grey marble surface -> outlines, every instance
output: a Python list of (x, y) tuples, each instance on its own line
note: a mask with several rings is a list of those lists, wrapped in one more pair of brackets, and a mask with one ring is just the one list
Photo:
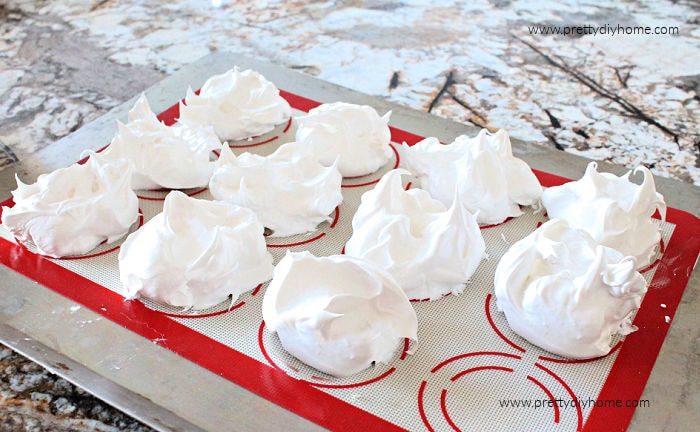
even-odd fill
[(64, 432), (79, 431), (114, 432), (118, 431), (147, 432), (152, 430), (102, 402), (86, 392), (65, 380), (54, 375), (35, 363), (0, 345), (0, 430), (5, 432), (24, 431), (41, 431)]
[[(179, 0), (160, 2), (8, 0), (0, 4), (0, 167), (19, 161), (86, 124), (174, 71), (213, 51), (230, 50), (268, 60), (359, 91), (451, 119), (492, 129), (507, 128), (512, 136), (545, 146), (631, 167), (644, 162), (658, 175), (700, 185), (700, 5), (694, 1), (577, 1), (547, 2), (498, 0), (475, 2), (442, 2), (436, 7), (427, 2), (340, 1), (336, 2), (268, 1), (213, 1)], [(96, 416), (71, 417), (81, 413), (81, 402), (71, 402), (67, 394), (87, 401), (90, 397), (7, 350), (1, 350), (0, 359), (3, 368), (0, 413), (14, 423), (3, 425), (10, 430), (57, 430), (60, 424), (68, 430), (147, 430), (107, 407), (97, 409)], [(641, 25), (678, 27), (678, 35), (634, 35), (569, 37), (532, 35), (527, 28), (533, 25)], [(689, 346), (673, 346), (665, 362), (683, 362), (688, 373), (697, 373), (700, 354), (697, 314), (686, 308), (695, 301), (685, 296), (676, 326), (695, 336)], [(698, 409), (697, 394), (683, 394), (684, 410)], [(664, 390), (663, 378), (653, 377), (648, 386)]]
[[(630, 167), (645, 163), (657, 174), (700, 185), (700, 103), (699, 99), (700, 55), (699, 4), (695, 1), (517, 1), (499, 0), (468, 2), (386, 1), (209, 1), (191, 0), (128, 2), (108, 0), (10, 1), (0, 7), (0, 31), (4, 36), (0, 49), (0, 147), (3, 151), (2, 165), (23, 157), (67, 134), (180, 67), (216, 50), (228, 50), (269, 60), (343, 86), (452, 119), (494, 129), (505, 128), (516, 138)], [(598, 34), (559, 36), (533, 34), (534, 26), (588, 26), (592, 28), (647, 26), (676, 35)]]

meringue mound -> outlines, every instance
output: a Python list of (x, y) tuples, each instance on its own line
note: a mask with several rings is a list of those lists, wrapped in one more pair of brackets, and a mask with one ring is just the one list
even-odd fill
[(412, 146), (404, 145), (396, 146), (400, 156), (401, 166), (406, 168), (419, 178), (421, 187), (425, 189), (435, 198), (449, 206), (456, 194), (471, 213), (476, 214), (479, 224), (495, 224), (503, 222), (508, 218), (520, 216), (522, 212), (519, 206), (532, 206), (537, 204), (542, 194), (542, 188), (533, 172), (525, 162), (513, 156), (508, 133), (502, 129), (493, 135), (483, 128), (476, 137), (470, 138), (465, 135), (459, 136), (451, 144), (443, 145), (434, 137), (427, 138)]
[(599, 244), (584, 231), (572, 228), (565, 220), (553, 219), (544, 224), (528, 236), (512, 245), (499, 262), (495, 271), (494, 282), (498, 308), (503, 311), (512, 330), (535, 345), (553, 353), (569, 358), (582, 359), (602, 356), (610, 353), (612, 336), (617, 333), (625, 335), (636, 330), (631, 321), (631, 315), (639, 308), (647, 287), (643, 276), (635, 271), (636, 263), (634, 258)]
[(263, 235), (263, 227), (251, 210), (223, 202), (209, 201), (192, 198), (179, 191), (172, 191), (166, 196), (163, 212), (157, 215), (128, 237), (122, 246), (118, 258), (120, 276), (126, 299), (132, 299), (139, 295), (177, 307), (203, 309), (211, 307), (227, 299), (230, 294), (233, 302), (241, 294), (270, 279), (273, 267), (271, 254), (267, 250)]
[(485, 256), (485, 243), (475, 217), (466, 210), (456, 198), (448, 209), (442, 202), (431, 197), (428, 192), (420, 189), (405, 190), (402, 184), (402, 175), (409, 174), (407, 170), (392, 170), (383, 176), (374, 188), (361, 196), (361, 203), (352, 220), (353, 233), (345, 247), (345, 254), (367, 260), (390, 273), (410, 299), (436, 299), (450, 293), (459, 294), (464, 290), (467, 282)]
[(369, 106), (337, 102), (323, 104), (310, 110), (307, 115), (296, 118), (298, 125), (296, 133), (296, 141), (305, 143), (308, 152), (318, 158), (321, 163), (327, 166), (339, 158), (338, 169), (344, 177), (356, 177), (373, 173), (386, 164), (392, 157), (393, 152), (390, 145), (391, 135), (388, 125), (391, 111), (380, 117), (376, 110)]
[(238, 140), (263, 134), (273, 129), (277, 125), (287, 121), (291, 116), (291, 108), (288, 102), (280, 96), (278, 88), (259, 73), (249, 69), (241, 72), (237, 67), (224, 73), (210, 77), (201, 88), (199, 95), (188, 89), (184, 104), (180, 102), (180, 115), (179, 122), (191, 127), (213, 126), (220, 140)]
[(635, 174), (641, 171), (645, 177), (640, 185), (630, 182), (631, 171), (620, 177), (610, 173), (598, 173), (596, 162), (592, 162), (587, 166), (584, 176), (579, 180), (546, 189), (541, 198), (549, 217), (565, 219), (574, 227), (585, 230), (600, 244), (619, 250), (623, 255), (634, 256), (640, 267), (650, 264), (661, 238), (658, 224), (651, 218), (657, 209), (665, 221), (666, 205), (663, 196), (656, 191), (653, 176), (646, 167), (640, 166), (633, 170)]
[(214, 162), (210, 160), (211, 152), (222, 145), (211, 127), (205, 127), (194, 129), (181, 125), (169, 127), (159, 121), (151, 109), (145, 96), (142, 94), (128, 114), (129, 121), (126, 125), (118, 121), (118, 131), (102, 155), (112, 162), (124, 157), (134, 164), (132, 188), (136, 190), (165, 188), (170, 189), (184, 189), (205, 186), (208, 182), (214, 167)]
[(330, 215), (343, 199), (341, 189), (342, 178), (337, 168), (337, 161), (325, 168), (315, 158), (300, 150), (300, 143), (287, 143), (278, 148), (274, 153), (266, 157), (249, 153), (244, 153), (236, 157), (229, 147), (224, 144), (209, 184), (210, 190), (215, 199), (229, 202), (252, 209), (258, 216), (263, 225), (272, 230), (271, 237), (281, 237), (304, 233), (315, 230), (320, 223), (332, 220)]
[(34, 184), (23, 184), (16, 175), (17, 189), (12, 192), (14, 206), (2, 208), (2, 223), (23, 245), (33, 243), (40, 254), (56, 258), (86, 254), (103, 242), (111, 243), (126, 235), (138, 217), (138, 199), (130, 187), (133, 165), (127, 160), (109, 162), (97, 153), (90, 153), (85, 164), (75, 164), (39, 176)]
[(350, 376), (367, 368), (374, 362), (386, 362), (390, 360), (405, 338), (417, 339), (417, 317), (408, 299), (390, 275), (365, 261), (343, 255), (337, 255), (317, 258), (307, 251), (295, 253), (288, 252), (275, 268), (273, 277), (263, 298), (262, 311), (266, 329), (277, 333), (284, 349), (304, 363), (328, 374), (339, 377)]

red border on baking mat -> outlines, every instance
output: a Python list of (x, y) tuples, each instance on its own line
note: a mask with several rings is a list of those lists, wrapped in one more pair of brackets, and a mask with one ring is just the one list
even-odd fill
[[(292, 377), (281, 370), (260, 362), (179, 323), (137, 301), (125, 301), (123, 297), (100, 285), (57, 264), (50, 259), (33, 253), (22, 246), (0, 238), (0, 263), (140, 335), (253, 392), (321, 426), (338, 430), (365, 430), (382, 431), (403, 430), (398, 426)], [(663, 314), (673, 318), (700, 251), (700, 220), (687, 212), (668, 208), (667, 221), (676, 225), (644, 300), (634, 322), (641, 329), (626, 338), (597, 399), (637, 400), (641, 395), (670, 325), (663, 318)], [(626, 429), (634, 412), (633, 407), (611, 408), (594, 407), (582, 430), (587, 431)], [(321, 103), (281, 90), (280, 93), (294, 108), (307, 111)], [(391, 126), (392, 141), (413, 144), (424, 138)], [(533, 170), (543, 186), (559, 185), (570, 180), (560, 176)], [(159, 115), (159, 119), (171, 125), (179, 114), (179, 105), (175, 104)], [(657, 305), (666, 303), (660, 314)]]

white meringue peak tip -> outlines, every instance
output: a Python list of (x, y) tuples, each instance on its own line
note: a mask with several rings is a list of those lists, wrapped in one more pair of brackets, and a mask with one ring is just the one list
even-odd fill
[(353, 232), (345, 247), (345, 253), (371, 262), (391, 274), (410, 298), (415, 299), (431, 298), (435, 299), (453, 291), (463, 289), (464, 285), (476, 270), (485, 253), (485, 243), (475, 217), (456, 199), (450, 207), (431, 197), (426, 191), (417, 188), (406, 191), (402, 185), (402, 175), (409, 174), (405, 169), (394, 169), (385, 174), (373, 189), (364, 193), (352, 222)]
[(158, 121), (156, 114), (152, 110), (149, 103), (145, 93), (142, 92), (137, 99), (132, 107), (128, 113), (128, 117), (129, 121), (146, 120), (154, 120)]
[(558, 186), (547, 188), (542, 194), (542, 202), (550, 217), (565, 219), (574, 227), (584, 230), (602, 245), (618, 250), (624, 255), (634, 256), (639, 267), (649, 265), (661, 238), (659, 225), (652, 217), (657, 210), (665, 221), (666, 205), (662, 195), (656, 192), (653, 177), (646, 167), (640, 168), (645, 177), (641, 184), (633, 183), (629, 177), (632, 170), (621, 176), (606, 172), (599, 172), (597, 162), (590, 162), (580, 179)]
[(139, 110), (135, 108), (130, 113), (131, 120), (127, 123), (117, 122), (118, 130), (103, 155), (110, 160), (127, 159), (135, 165), (131, 184), (134, 189), (183, 189), (203, 186), (207, 184), (214, 165), (210, 159), (212, 149), (218, 148), (220, 143), (216, 135), (204, 129), (191, 128), (181, 124), (169, 127), (157, 120), (155, 114), (145, 107)]

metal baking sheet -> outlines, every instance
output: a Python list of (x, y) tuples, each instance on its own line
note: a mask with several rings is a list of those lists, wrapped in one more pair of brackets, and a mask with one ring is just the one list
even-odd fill
[[(687, 279), (669, 277), (680, 269), (692, 268), (697, 251), (697, 217), (672, 209), (664, 232), (663, 255), (645, 273), (653, 286), (635, 322), (642, 329), (619, 344), (610, 356), (591, 362), (568, 362), (541, 351), (509, 332), (506, 322), (493, 306), (491, 278), (496, 261), (512, 242), (530, 233), (545, 217), (532, 213), (484, 231), (492, 261), (483, 263), (464, 294), (436, 301), (414, 303), (419, 316), (419, 342), (399, 353), (393, 361), (344, 380), (320, 376), (284, 354), (274, 336), (265, 331), (259, 314), (263, 287), (241, 297), (231, 310), (227, 304), (193, 315), (145, 301), (124, 302), (119, 293), (115, 251), (107, 247), (82, 260), (47, 260), (11, 243), (7, 235), (0, 245), (3, 264), (41, 284), (35, 288), (39, 297), (60, 294), (77, 302), (51, 308), (50, 315), (38, 315), (30, 327), (44, 327), (46, 344), (73, 358), (69, 352), (79, 351), (78, 361), (133, 390), (153, 399), (132, 383), (136, 381), (163, 386), (156, 404), (205, 429), (221, 428), (221, 419), (206, 419), (161, 392), (178, 384), (156, 378), (161, 375), (179, 378), (189, 368), (174, 364), (154, 377), (133, 364), (150, 367), (165, 356), (163, 347), (226, 379), (227, 383), (215, 382), (216, 389), (193, 383), (198, 390), (186, 402), (216, 393), (232, 403), (216, 413), (243, 427), (261, 428), (260, 421), (308, 430), (311, 425), (288, 411), (335, 430), (361, 426), (390, 430), (397, 426), (408, 429), (520, 429), (593, 430), (600, 424), (626, 425), (635, 409), (548, 406), (524, 410), (500, 407), (499, 401), (525, 398), (532, 401), (573, 400), (638, 400), (668, 328), (664, 317), (674, 313)], [(377, 180), (380, 173), (363, 179), (345, 180), (344, 203), (336, 212), (334, 220), (311, 235), (268, 242), (278, 260), (287, 248), (311, 250), (317, 254), (339, 253), (350, 234), (349, 224), (360, 197)], [(86, 353), (91, 345), (84, 337), (109, 322), (118, 324), (155, 345), (143, 350), (116, 348), (99, 353)], [(281, 143), (290, 140), (295, 126), (290, 122), (253, 141), (234, 143), (235, 150), (269, 153)], [(330, 94), (317, 100), (279, 80), (262, 71), (284, 91), (298, 114), (316, 105), (319, 101), (350, 100)], [(238, 403), (252, 400), (269, 408), (268, 403), (230, 387), (232, 382), (290, 411), (273, 410), (273, 419), (261, 419), (257, 411)], [(413, 142), (425, 135), (445, 136), (422, 132), (420, 125), (412, 122), (410, 128), (393, 127), (392, 137), (395, 142)], [(6, 298), (7, 309), (18, 322), (31, 321), (31, 307), (16, 296)], [(162, 119), (172, 123), (177, 115), (175, 103), (185, 94), (183, 90), (164, 95)], [(141, 195), (141, 207), (146, 221), (159, 211), (163, 194)], [(554, 175), (538, 172), (542, 184), (551, 185), (565, 180)], [(49, 332), (51, 322), (70, 326), (70, 332)], [(219, 70), (246, 65), (237, 60), (217, 65)], [(200, 72), (193, 86), (217, 71)], [(206, 200), (207, 190), (189, 191)], [(95, 337), (102, 339), (112, 331), (98, 330)], [(667, 306), (663, 311), (649, 306), (658, 302)], [(101, 148), (110, 136), (93, 144)], [(399, 164), (397, 157), (383, 172)], [(642, 349), (644, 361), (636, 361)], [(113, 331), (121, 338), (124, 330)]]

